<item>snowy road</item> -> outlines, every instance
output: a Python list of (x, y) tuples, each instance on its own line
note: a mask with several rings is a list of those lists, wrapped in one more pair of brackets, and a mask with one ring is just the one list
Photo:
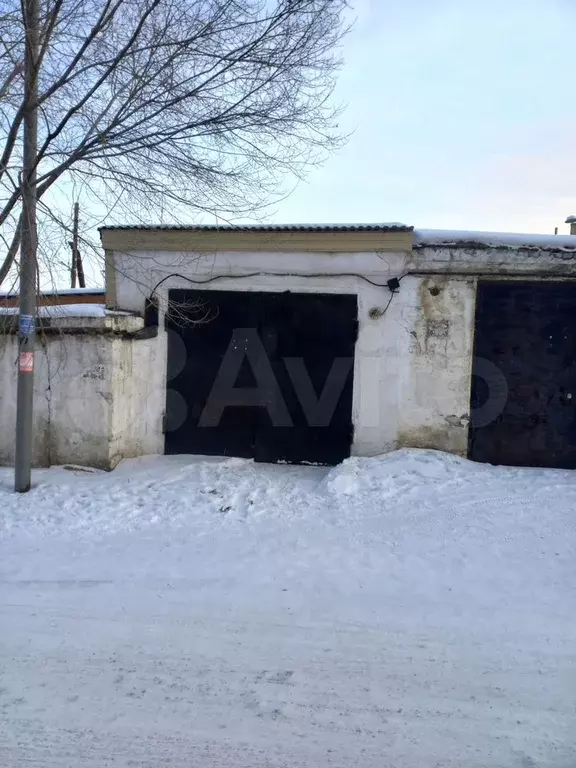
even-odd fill
[(51, 470), (37, 473), (37, 487), (24, 498), (10, 494), (11, 473), (0, 470), (0, 518), (3, 531), (0, 571), (0, 765), (4, 767), (83, 768), (112, 767), (244, 768), (312, 766), (526, 768), (574, 768), (576, 761), (576, 472), (494, 469), (432, 452), (402, 451), (377, 459), (354, 459), (333, 470), (266, 466), (238, 460), (212, 461), (167, 457), (128, 462), (111, 474)]

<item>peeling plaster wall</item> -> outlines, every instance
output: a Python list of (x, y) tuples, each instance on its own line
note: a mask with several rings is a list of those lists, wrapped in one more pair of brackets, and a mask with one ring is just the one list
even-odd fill
[[(156, 292), (162, 308), (166, 306), (169, 288), (194, 288), (247, 291), (258, 290), (357, 294), (359, 310), (359, 329), (354, 372), (353, 418), (354, 428), (353, 454), (374, 455), (402, 446), (433, 447), (459, 453), (467, 451), (475, 292), (475, 278), (441, 275), (405, 276), (385, 315), (379, 317), (390, 296), (385, 280), (404, 274), (412, 255), (404, 253), (238, 253), (184, 254), (169, 252), (137, 252), (112, 255), (110, 262), (115, 265), (115, 307), (142, 312), (144, 300), (161, 279), (167, 278)], [(148, 371), (148, 386), (162, 395), (148, 407), (149, 421), (157, 418), (160, 407), (164, 407), (166, 387), (165, 332), (161, 329), (157, 345), (157, 364)], [(200, 286), (185, 279), (209, 280), (216, 275), (226, 276)], [(376, 287), (360, 277), (341, 275), (355, 272), (385, 286)], [(163, 435), (157, 435), (157, 445), (163, 445)], [(270, 273), (265, 275), (252, 275), (256, 272)]]
[[(513, 276), (572, 277), (576, 276), (576, 253), (559, 248), (555, 250), (551, 248), (527, 247), (480, 246), (471, 244), (467, 247), (460, 245), (421, 245), (415, 248), (410, 257), (410, 269), (422, 273), (466, 275), (479, 275), (496, 277)], [(560, 243), (566, 239), (559, 237)]]
[[(35, 466), (69, 463), (99, 467), (107, 469), (109, 465), (108, 427), (110, 416), (110, 382), (108, 374), (111, 360), (108, 342), (105, 337), (84, 335), (70, 336), (44, 336), (36, 348), (34, 391), (34, 440), (33, 461)], [(0, 336), (0, 464), (10, 464), (14, 462), (14, 436), (15, 432), (18, 341), (16, 335), (4, 335)]]
[[(476, 278), (441, 275), (405, 276), (384, 315), (390, 296), (389, 288), (372, 285), (358, 276), (342, 276), (339, 272), (357, 270), (379, 284), (405, 271), (405, 254), (357, 254), (344, 265), (340, 255), (308, 254), (301, 267), (324, 276), (281, 274), (288, 266), (295, 268), (291, 255), (244, 254), (234, 268), (241, 273), (263, 270), (274, 273), (244, 279), (237, 276), (206, 284), (206, 289), (352, 293), (358, 298), (359, 334), (356, 348), (353, 393), (354, 455), (374, 455), (403, 446), (432, 447), (463, 454), (467, 448)], [(37, 354), (35, 384), (35, 464), (40, 465), (70, 463), (112, 468), (123, 458), (164, 452), (164, 436), (162, 426), (166, 397), (166, 361), (167, 335), (161, 327), (157, 338), (136, 340), (120, 335), (124, 327), (134, 333), (141, 319), (119, 317), (107, 320), (108, 334), (98, 334), (94, 319), (90, 334), (45, 336)], [(11, 334), (0, 336), (0, 463), (12, 463), (14, 450), (17, 339)], [(121, 303), (138, 310), (153, 286), (175, 266), (170, 260), (163, 268), (158, 254), (151, 261), (139, 254), (137, 280), (131, 280), (129, 270), (125, 269), (115, 279)], [(179, 262), (179, 271), (201, 281), (216, 273), (210, 264), (196, 257)], [(190, 285), (183, 278), (169, 278), (160, 290), (161, 303), (166, 302), (169, 288)]]
[[(161, 310), (166, 306), (169, 288), (193, 287), (192, 281), (211, 281), (199, 287), (210, 290), (322, 292), (355, 294), (358, 300), (359, 332), (355, 357), (353, 403), (354, 455), (374, 455), (403, 446), (430, 447), (465, 454), (467, 449), (476, 285), (478, 276), (504, 278), (575, 279), (576, 261), (571, 254), (530, 250), (509, 252), (495, 248), (472, 249), (433, 247), (406, 252), (318, 253), (241, 252), (207, 253), (141, 252), (107, 254), (107, 302), (120, 309), (142, 312), (145, 298), (161, 280), (165, 280), (157, 291)], [(161, 326), (157, 338), (135, 340), (127, 337), (142, 328), (142, 318), (110, 314), (105, 318), (82, 318), (83, 333), (44, 336), (37, 350), (35, 382), (35, 432), (34, 461), (36, 465), (71, 463), (111, 468), (122, 458), (164, 452), (162, 425), (166, 399), (167, 335)], [(4, 333), (0, 337), (0, 463), (11, 464), (14, 456), (17, 338)], [(388, 278), (403, 276), (400, 289), (389, 304)], [(371, 285), (365, 278), (383, 285)]]
[(112, 343), (112, 364), (110, 369), (111, 414), (110, 449), (110, 466), (114, 467), (121, 459), (164, 452), (164, 438), (162, 429), (163, 415), (165, 407), (165, 385), (163, 379), (166, 369), (166, 335), (162, 333), (160, 337), (144, 340), (115, 339)]
[(464, 455), (467, 450), (475, 300), (475, 280), (439, 276), (427, 278), (407, 276), (402, 281), (399, 293), (395, 295), (386, 314), (380, 318), (371, 319), (369, 310), (380, 298), (369, 289), (361, 288), (359, 295), (360, 330), (356, 353), (358, 378), (355, 382), (355, 439), (353, 449), (356, 455), (370, 455), (404, 446), (436, 448)]
[(474, 278), (454, 278), (438, 275), (425, 278), (412, 278), (406, 287), (403, 320), (410, 337), (403, 358), (401, 382), (402, 394), (397, 437), (397, 446), (431, 447), (463, 455), (467, 453), (473, 344), (476, 282)]

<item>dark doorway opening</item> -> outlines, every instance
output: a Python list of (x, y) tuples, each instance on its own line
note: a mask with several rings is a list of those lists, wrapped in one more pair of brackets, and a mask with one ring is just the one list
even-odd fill
[(172, 290), (169, 294), (168, 332), (168, 382), (165, 451), (170, 454), (182, 453), (250, 457), (259, 461), (334, 465), (349, 456), (353, 436), (352, 405), (354, 354), (357, 332), (357, 299), (354, 295), (182, 290)]
[(471, 405), (472, 420), (469, 445), (469, 457), (476, 461), (517, 466), (576, 468), (576, 284), (569, 283), (503, 282), (486, 282), (478, 285)]

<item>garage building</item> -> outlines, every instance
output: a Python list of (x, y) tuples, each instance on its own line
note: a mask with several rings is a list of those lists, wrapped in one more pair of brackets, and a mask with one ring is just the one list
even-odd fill
[(435, 448), (498, 464), (576, 467), (576, 260), (576, 238), (570, 237), (416, 230), (399, 224), (372, 225), (213, 227), (106, 227), (100, 231), (106, 255), (106, 302), (109, 309), (145, 314), (147, 326), (158, 325), (158, 336), (150, 340), (150, 363), (131, 370), (132, 381), (117, 397), (129, 397), (140, 426), (127, 453), (190, 453), (252, 457), (257, 460), (333, 464), (350, 455), (373, 455), (404, 446)]

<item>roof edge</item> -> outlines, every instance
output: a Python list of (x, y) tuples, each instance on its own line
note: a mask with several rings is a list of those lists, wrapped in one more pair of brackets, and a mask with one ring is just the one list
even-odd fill
[(382, 251), (393, 252), (408, 252), (412, 250), (412, 229), (401, 225), (337, 225), (296, 228), (283, 225), (276, 227), (172, 227), (162, 228), (134, 227), (100, 228), (100, 236), (104, 249), (110, 252), (146, 252), (175, 251), (179, 253), (237, 251), (341, 253)]
[(553, 235), (476, 231), (453, 230), (415, 229), (413, 235), (413, 249), (432, 248), (446, 248), (476, 250), (528, 250), (576, 252), (576, 236), (570, 235)]
[(274, 224), (252, 225), (119, 225), (103, 226), (98, 228), (98, 232), (109, 231), (125, 231), (129, 230), (153, 232), (160, 231), (191, 232), (221, 232), (225, 233), (256, 232), (268, 232), (272, 233), (297, 232), (309, 233), (316, 232), (412, 232), (415, 227), (397, 222), (390, 223), (342, 224)]

